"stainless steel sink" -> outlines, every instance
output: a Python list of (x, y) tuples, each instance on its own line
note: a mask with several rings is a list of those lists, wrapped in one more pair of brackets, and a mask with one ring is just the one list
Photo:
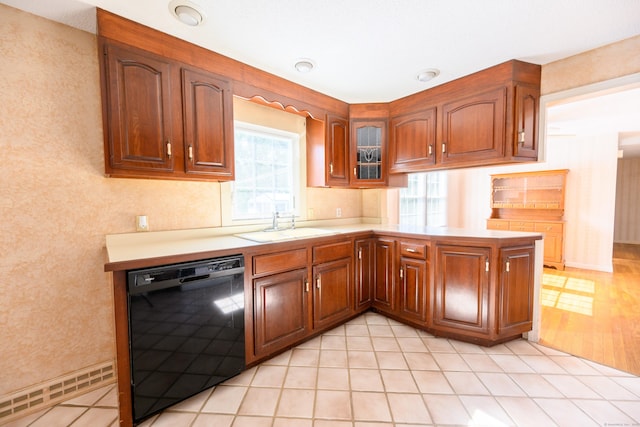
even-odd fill
[(286, 229), (274, 231), (261, 231), (235, 234), (237, 236), (249, 240), (262, 243), (305, 238), (313, 237), (336, 234), (336, 232), (330, 230), (314, 228), (297, 228), (293, 229)]

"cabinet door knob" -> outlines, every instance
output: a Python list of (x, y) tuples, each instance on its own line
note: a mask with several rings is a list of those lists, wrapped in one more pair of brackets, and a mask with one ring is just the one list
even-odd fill
[(358, 251), (358, 259), (361, 260), (362, 258), (362, 248), (359, 248)]
[(194, 146), (190, 145), (188, 147), (188, 157), (191, 162), (193, 162), (194, 158), (193, 157), (193, 147)]
[(316, 288), (319, 289), (321, 288), (321, 278), (319, 274), (316, 278)]
[(433, 148), (432, 144), (429, 144), (428, 147), (428, 154), (430, 157), (433, 153)]
[(333, 174), (333, 165), (332, 161), (329, 165), (329, 173), (332, 174)]
[(168, 141), (166, 143), (167, 157), (171, 158), (172, 154), (172, 150), (171, 143), (172, 142)]
[(507, 259), (505, 267), (505, 271), (508, 272), (510, 271), (510, 261)]
[(525, 131), (522, 130), (518, 132), (518, 143), (523, 144), (525, 143)]
[(485, 263), (485, 271), (488, 272), (489, 272), (489, 260), (487, 259)]
[(304, 281), (305, 287), (305, 292), (307, 292), (308, 293), (310, 289), (309, 288), (309, 282), (306, 278)]
[(353, 169), (353, 173), (356, 178), (357, 176), (357, 169), (355, 166)]
[(443, 142), (442, 145), (442, 153), (446, 153), (446, 142)]
[(403, 270), (403, 268), (400, 268), (399, 274), (401, 279), (402, 279), (404, 275)]

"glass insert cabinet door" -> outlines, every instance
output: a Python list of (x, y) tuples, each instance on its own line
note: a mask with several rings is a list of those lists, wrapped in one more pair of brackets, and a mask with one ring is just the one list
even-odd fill
[(383, 167), (384, 143), (386, 127), (385, 123), (381, 121), (373, 122), (355, 122), (352, 124), (354, 129), (353, 133), (355, 157), (354, 176), (355, 180), (376, 181), (380, 181), (384, 179), (383, 174)]

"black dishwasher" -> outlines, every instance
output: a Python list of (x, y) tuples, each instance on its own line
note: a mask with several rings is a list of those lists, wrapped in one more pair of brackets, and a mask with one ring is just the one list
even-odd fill
[(244, 258), (240, 255), (129, 271), (127, 277), (133, 419), (136, 423), (166, 408), (219, 383), (241, 372), (245, 367), (244, 302)]

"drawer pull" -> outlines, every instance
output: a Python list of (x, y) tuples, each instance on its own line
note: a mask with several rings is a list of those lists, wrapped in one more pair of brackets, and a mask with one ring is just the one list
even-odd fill
[(417, 250), (413, 248), (406, 248), (406, 251), (410, 253), (417, 253)]

